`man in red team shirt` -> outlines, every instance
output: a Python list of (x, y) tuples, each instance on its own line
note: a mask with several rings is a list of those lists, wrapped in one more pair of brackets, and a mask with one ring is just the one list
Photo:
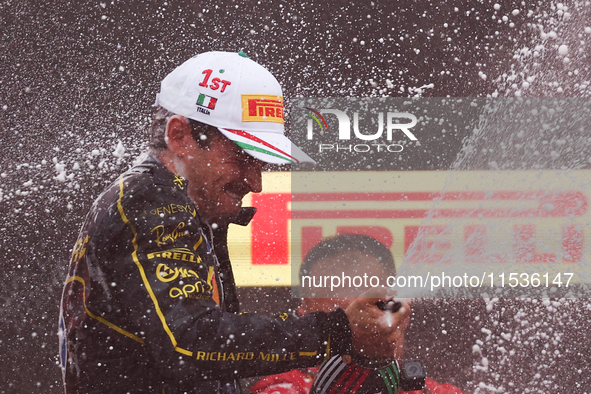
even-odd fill
[[(334, 356), (320, 367), (293, 370), (285, 373), (268, 376), (257, 382), (251, 389), (251, 393), (264, 394), (303, 394), (324, 392), (336, 394), (389, 394), (400, 393), (465, 394), (458, 388), (450, 384), (441, 384), (429, 378), (426, 379), (426, 386), (423, 390), (408, 392), (400, 390), (399, 362), (381, 364), (381, 368), (368, 368), (362, 366), (363, 362), (355, 361), (339, 356)], [(342, 272), (347, 276), (365, 275), (370, 276), (386, 277), (395, 273), (394, 261), (390, 250), (372, 237), (358, 234), (344, 234), (323, 240), (312, 248), (306, 256), (300, 270), (300, 278), (305, 275), (313, 277), (328, 273), (336, 273)], [(346, 308), (354, 299), (345, 297), (337, 298), (319, 292), (325, 289), (314, 289), (315, 294), (302, 294), (302, 303), (298, 310), (299, 314), (321, 311), (327, 312), (339, 308)], [(397, 342), (396, 351), (393, 356), (397, 361), (402, 358), (404, 339), (403, 335)], [(319, 375), (319, 368), (325, 368)], [(319, 296), (326, 296), (326, 298), (315, 298)]]

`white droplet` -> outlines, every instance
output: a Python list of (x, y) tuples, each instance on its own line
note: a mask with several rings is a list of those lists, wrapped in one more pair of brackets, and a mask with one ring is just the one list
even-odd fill
[(116, 148), (113, 152), (113, 155), (121, 159), (122, 158), (124, 157), (125, 149), (125, 148), (120, 140), (119, 140), (118, 144)]

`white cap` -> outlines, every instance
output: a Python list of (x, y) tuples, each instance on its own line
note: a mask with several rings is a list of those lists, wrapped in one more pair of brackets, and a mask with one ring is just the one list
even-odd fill
[(277, 164), (316, 163), (285, 136), (284, 121), (284, 101), (281, 87), (272, 74), (262, 66), (247, 58), (243, 52), (236, 53), (224, 52), (206, 52), (198, 55), (186, 61), (165, 77), (161, 84), (161, 89), (156, 98), (156, 103), (171, 112), (218, 128), (222, 134), (237, 144), (253, 157), (269, 163)]

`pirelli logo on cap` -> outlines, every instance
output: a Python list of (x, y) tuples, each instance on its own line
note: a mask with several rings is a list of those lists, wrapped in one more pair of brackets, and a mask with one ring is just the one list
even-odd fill
[(284, 102), (282, 96), (268, 95), (242, 95), (242, 122), (265, 122), (284, 123)]

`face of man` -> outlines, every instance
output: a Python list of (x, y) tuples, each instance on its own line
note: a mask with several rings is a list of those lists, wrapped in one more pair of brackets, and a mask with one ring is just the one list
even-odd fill
[(216, 134), (208, 143), (206, 147), (202, 147), (193, 139), (187, 145), (187, 153), (174, 164), (178, 173), (188, 180), (188, 195), (195, 202), (202, 217), (210, 224), (224, 225), (230, 223), (240, 212), (243, 197), (250, 192), (257, 193), (262, 191), (261, 171), (265, 163), (254, 158), (246, 153), (233, 142), (220, 134)]
[(299, 310), (301, 314), (319, 311), (329, 312), (341, 308), (345, 309), (354, 301), (354, 297), (372, 288), (368, 279), (374, 276), (378, 277), (383, 284), (388, 275), (384, 267), (376, 257), (356, 251), (351, 251), (317, 261), (313, 266), (309, 275), (317, 278), (332, 275), (342, 277), (342, 275), (352, 277), (367, 278), (366, 282), (369, 287), (362, 287), (357, 289), (348, 287), (339, 288), (331, 292), (330, 287), (322, 289), (318, 288), (307, 289), (304, 291), (312, 291), (323, 298), (310, 297), (310, 294), (304, 294), (302, 301), (302, 305)]

